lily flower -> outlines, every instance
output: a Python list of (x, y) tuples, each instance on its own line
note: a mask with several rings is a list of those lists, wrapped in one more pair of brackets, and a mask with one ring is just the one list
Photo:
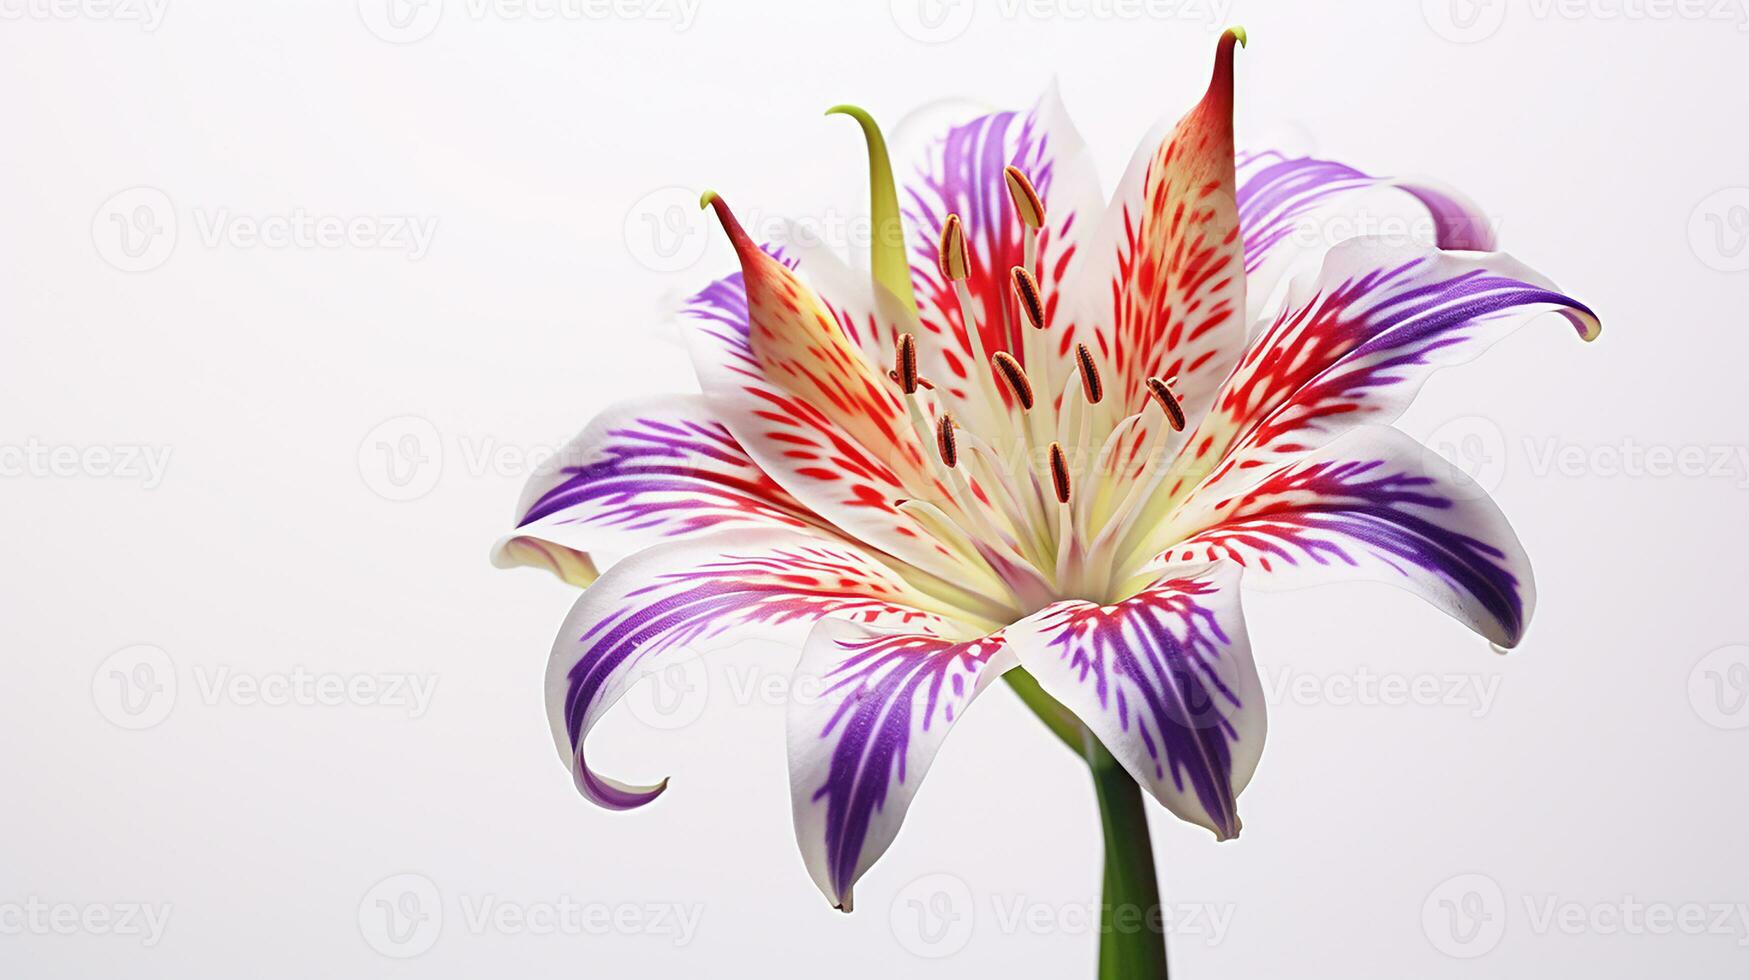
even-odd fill
[[(868, 146), (874, 236), (866, 271), (825, 247), (772, 249), (748, 236), (721, 195), (704, 196), (739, 256), (740, 272), (709, 284), (688, 303), (689, 350), (703, 390), (611, 407), (529, 482), (496, 563), (546, 567), (583, 589), (552, 647), (546, 693), (557, 747), (583, 796), (613, 810), (649, 805), (667, 785), (626, 783), (601, 772), (589, 732), (638, 678), (717, 642), (770, 637), (798, 653), (795, 689), (821, 692), (790, 707), (787, 736), (796, 832), (808, 871), (832, 904), (849, 911), (856, 882), (889, 846), (939, 747), (979, 694), (1001, 677), (1104, 778), (1117, 777), (1223, 841), (1240, 833), (1239, 799), (1259, 760), (1266, 729), (1264, 697), (1247, 636), (1238, 587), (1374, 579), (1409, 589), (1503, 649), (1519, 642), (1535, 603), (1531, 569), (1512, 528), (1485, 492), (1391, 425), (1435, 368), (1467, 360), (1519, 325), (1553, 311), (1589, 341), (1601, 328), (1591, 311), (1500, 251), (1475, 204), (1435, 182), (1374, 177), (1339, 163), (1233, 148), (1235, 28), (1220, 36), (1210, 87), (1186, 116), (1147, 139), (1105, 204), (1087, 150), (1052, 91), (1030, 108), (962, 120), (916, 146), (890, 149), (869, 115), (847, 106)], [(1435, 242), (1323, 234), (1396, 216), (1433, 229)]]

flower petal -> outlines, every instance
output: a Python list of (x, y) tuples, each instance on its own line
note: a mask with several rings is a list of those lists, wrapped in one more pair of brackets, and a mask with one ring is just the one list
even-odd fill
[(1174, 388), (1194, 419), (1244, 349), (1246, 287), (1237, 209), (1232, 126), (1234, 32), (1220, 39), (1212, 82), (1200, 103), (1163, 138), (1151, 135), (1142, 145), (1118, 187), (1077, 284), (1072, 317), (1080, 333), (1095, 335), (1094, 349), (1116, 369), (1113, 406), (1127, 414), (1143, 407), (1147, 377), (1178, 378)]
[[(1004, 168), (1014, 166), (1026, 175), (1044, 203), (1045, 223), (1039, 238), (1035, 273), (1048, 324), (1055, 322), (1063, 278), (1100, 210), (1102, 200), (1092, 158), (1053, 86), (1027, 111), (1001, 111), (957, 121), (914, 146), (901, 147), (901, 204), (911, 241), (911, 272), (924, 334), (919, 337), (923, 375), (961, 401), (967, 396), (974, 357), (954, 290), (941, 274), (936, 255), (947, 215), (959, 214), (966, 233), (972, 275), (967, 283), (986, 352), (1009, 351), (1031, 372), (1038, 367), (1025, 363), (1027, 326), (1010, 287), (1010, 269), (1024, 265), (1026, 241), (1035, 233), (1022, 224), (1008, 192)], [(1059, 362), (1071, 354), (1074, 340), (1057, 330), (1059, 344), (1051, 353)]]
[(1361, 237), (1333, 248), (1316, 280), (1297, 283), (1287, 307), (1255, 341), (1220, 392), (1215, 405), (1188, 442), (1193, 457), (1182, 466), (1178, 483), (1187, 488), (1213, 472), (1195, 492), (1227, 496), (1250, 477), (1242, 471), (1286, 459), (1325, 443), (1349, 427), (1366, 422), (1385, 423), (1397, 418), (1435, 368), (1469, 359), (1522, 324), (1548, 311), (1560, 313), (1589, 341), (1600, 331), (1599, 321), (1587, 307), (1557, 292), (1552, 284), (1504, 254), (1443, 252)]
[(1254, 772), (1267, 728), (1263, 691), (1252, 659), (1238, 592), (1239, 566), (1223, 563), (1174, 566), (1131, 598), (1106, 607), (1079, 600), (1060, 602), (1003, 631), (1005, 640), (1046, 692), (1076, 713), (1132, 776), (1177, 816), (1210, 829), (1223, 841), (1240, 833), (1236, 799)]
[(1497, 247), (1488, 217), (1469, 199), (1453, 189), (1423, 178), (1376, 178), (1338, 162), (1304, 157), (1293, 158), (1275, 151), (1240, 153), (1237, 164), (1237, 203), (1243, 237), (1248, 298), (1247, 323), (1255, 324), (1266, 311), (1279, 308), (1280, 293), (1294, 277), (1316, 273), (1329, 249), (1343, 241), (1360, 236), (1381, 236), (1442, 249), (1490, 251)]
[(1249, 581), (1287, 587), (1351, 579), (1382, 581), (1409, 589), (1503, 648), (1518, 644), (1535, 603), (1529, 560), (1501, 510), (1469, 477), (1406, 435), (1387, 426), (1362, 426), (1293, 463), (1253, 474), (1254, 485), (1220, 501), (1199, 495), (1173, 518), (1172, 536), (1183, 538), (1161, 557), (1174, 562), (1229, 559), (1262, 573)]
[(856, 547), (784, 532), (740, 530), (659, 545), (623, 560), (580, 596), (558, 634), (547, 671), (547, 704), (556, 744), (571, 767), (579, 790), (592, 801), (615, 810), (645, 805), (661, 793), (666, 783), (638, 787), (596, 774), (585, 761), (584, 744), (591, 727), (636, 681), (699, 643), (769, 637), (799, 645), (809, 627), (827, 615), (897, 625), (941, 625), (941, 619), (910, 604), (919, 598), (893, 573)]
[(568, 567), (552, 565), (553, 556), (582, 555), (594, 566), (606, 567), (629, 554), (662, 541), (737, 527), (815, 530), (834, 539), (840, 537), (762, 472), (697, 395), (670, 395), (619, 404), (600, 414), (556, 456), (543, 463), (527, 483), (517, 510), (517, 528), (498, 542), (493, 561), (501, 567), (531, 563), (550, 566), (564, 578)]
[(915, 429), (895, 385), (878, 372), (829, 308), (789, 267), (756, 247), (718, 197), (710, 198), (731, 237), (743, 267), (742, 275), (712, 285), (708, 305), (696, 312), (688, 346), (708, 404), (759, 467), (808, 508), (848, 534), (938, 576), (999, 592), (992, 572), (945, 545), (897, 504), (904, 499), (927, 499), (952, 513), (951, 492), (927, 463), (922, 436)]
[(948, 732), (974, 698), (1014, 662), (998, 636), (961, 642), (923, 633), (886, 631), (855, 623), (827, 619), (814, 628), (798, 666), (788, 721), (790, 767), (797, 836), (811, 876), (837, 908), (851, 910), (853, 884), (891, 845), (907, 809)]

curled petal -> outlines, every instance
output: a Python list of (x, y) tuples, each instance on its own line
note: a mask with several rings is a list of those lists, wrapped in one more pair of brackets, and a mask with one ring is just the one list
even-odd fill
[(1262, 689), (1251, 655), (1238, 593), (1239, 566), (1226, 563), (1179, 565), (1162, 570), (1160, 578), (1130, 598), (1106, 607), (1078, 600), (1057, 603), (1004, 631), (1005, 640), (1046, 692), (1074, 712), (1134, 778), (1177, 816), (1211, 830), (1223, 841), (1240, 833), (1237, 798), (1251, 777), (1260, 756), (1267, 722)]
[(1237, 166), (1237, 197), (1248, 285), (1247, 323), (1262, 326), (1258, 319), (1279, 306), (1281, 293), (1294, 278), (1316, 273), (1329, 250), (1344, 241), (1363, 236), (1388, 236), (1408, 244), (1421, 244), (1448, 250), (1490, 251), (1497, 247), (1488, 216), (1473, 202), (1457, 191), (1425, 178), (1377, 178), (1338, 162), (1266, 151), (1239, 154)]
[(972, 700), (1013, 662), (998, 636), (960, 642), (925, 633), (891, 631), (830, 619), (819, 624), (810, 637), (797, 670), (788, 723), (790, 767), (797, 837), (811, 876), (836, 907), (850, 911), (853, 884), (891, 844), (910, 803), (944, 739)]
[(890, 571), (854, 546), (779, 531), (732, 531), (656, 546), (623, 560), (582, 593), (561, 629), (547, 667), (547, 702), (555, 740), (582, 793), (595, 803), (618, 810), (648, 804), (666, 784), (632, 785), (597, 774), (586, 762), (584, 748), (588, 733), (606, 711), (641, 677), (704, 645), (757, 637), (799, 644), (814, 623), (827, 616), (897, 625), (941, 627), (942, 620), (909, 604), (918, 597)]
[(1599, 334), (1599, 320), (1586, 306), (1558, 292), (1553, 285), (1505, 254), (1443, 252), (1362, 237), (1333, 248), (1318, 278), (1295, 285), (1287, 307), (1257, 339), (1220, 391), (1213, 408), (1188, 443), (1190, 456), (1180, 467), (1179, 485), (1223, 499), (1250, 477), (1246, 470), (1287, 459), (1326, 443), (1353, 425), (1394, 421), (1434, 369), (1469, 359), (1520, 325), (1550, 311), (1560, 314), (1588, 341)]

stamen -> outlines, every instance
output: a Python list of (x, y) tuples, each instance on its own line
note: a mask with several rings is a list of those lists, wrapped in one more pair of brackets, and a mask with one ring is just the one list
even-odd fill
[(940, 456), (944, 464), (951, 469), (957, 465), (958, 457), (957, 441), (955, 434), (953, 418), (951, 414), (944, 413), (939, 420), (937, 426), (937, 445)]
[(1029, 227), (1035, 229), (1041, 228), (1044, 222), (1044, 204), (1025, 174), (1015, 167), (1007, 166), (1004, 173), (1008, 192), (1022, 222)]
[(943, 226), (938, 249), (938, 263), (943, 276), (948, 280), (957, 282), (969, 279), (969, 263), (962, 225), (958, 214), (950, 214)]
[(1161, 407), (1174, 431), (1182, 431), (1186, 424), (1186, 418), (1181, 405), (1166, 382), (1154, 377), (1148, 377), (1145, 382), (1150, 394)]
[(1049, 463), (1055, 495), (1060, 503), (1067, 504), (1070, 498), (1071, 486), (1066, 457), (1060, 444), (1052, 441), (1049, 451)]
[(896, 353), (896, 378), (902, 390), (907, 394), (914, 394), (918, 387), (916, 344), (913, 334), (907, 332), (900, 335)]
[(1090, 404), (1097, 404), (1101, 402), (1104, 394), (1102, 380), (1096, 363), (1086, 343), (1077, 343), (1075, 355), (1077, 364), (1081, 377), (1085, 399)]
[(1011, 271), (1013, 289), (1020, 306), (1032, 328), (1036, 330), (1045, 330), (1045, 312), (1040, 297), (1036, 280), (1028, 270), (1016, 265)]
[(1012, 397), (1027, 411), (1031, 411), (1035, 403), (1035, 396), (1032, 384), (1019, 363), (1012, 355), (1004, 351), (999, 351), (992, 358), (993, 365)]

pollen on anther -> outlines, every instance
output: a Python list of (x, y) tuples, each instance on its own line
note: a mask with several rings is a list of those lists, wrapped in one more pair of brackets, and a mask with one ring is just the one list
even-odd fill
[(969, 263), (962, 224), (957, 214), (949, 214), (943, 225), (938, 250), (938, 262), (942, 276), (951, 281), (961, 281), (969, 278)]
[(1090, 350), (1085, 343), (1078, 343), (1075, 352), (1076, 360), (1083, 386), (1084, 395), (1088, 404), (1097, 404), (1102, 401), (1104, 393), (1102, 379)]
[(1066, 457), (1060, 443), (1052, 442), (1049, 451), (1049, 462), (1054, 491), (1060, 503), (1066, 503), (1070, 500), (1071, 486)]
[(1150, 394), (1161, 407), (1174, 431), (1182, 431), (1186, 424), (1186, 418), (1180, 403), (1166, 382), (1154, 377), (1149, 377), (1145, 382)]
[(957, 465), (957, 440), (953, 418), (951, 414), (943, 414), (937, 422), (937, 447), (943, 463), (951, 469)]
[(998, 375), (1011, 395), (1021, 406), (1024, 410), (1030, 411), (1036, 403), (1033, 386), (1020, 364), (1011, 354), (1005, 351), (999, 351), (991, 358)]
[(1023, 172), (1013, 166), (1009, 166), (1003, 171), (1008, 192), (1022, 222), (1027, 226), (1034, 229), (1041, 228), (1044, 222), (1044, 205), (1030, 181)]
[(1024, 267), (1016, 266), (1011, 270), (1013, 289), (1020, 307), (1032, 328), (1041, 330), (1045, 328), (1045, 313), (1040, 297), (1036, 280)]
[(914, 335), (907, 332), (900, 335), (896, 351), (895, 379), (905, 394), (914, 394), (918, 387), (916, 344)]

